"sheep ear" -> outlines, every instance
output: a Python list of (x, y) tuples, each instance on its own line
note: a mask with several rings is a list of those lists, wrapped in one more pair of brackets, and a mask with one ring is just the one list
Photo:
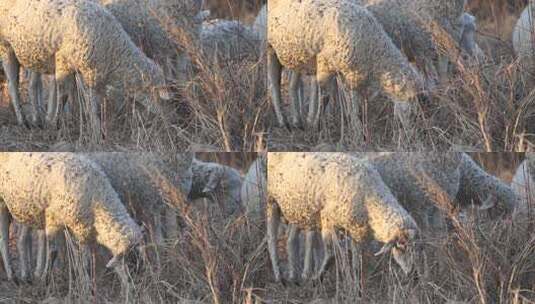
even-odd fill
[(393, 244), (392, 242), (388, 242), (390, 243), (386, 243), (378, 252), (374, 254), (374, 256), (378, 256), (383, 254), (388, 253), (392, 250)]
[(118, 255), (114, 255), (111, 260), (107, 263), (106, 267), (109, 268), (114, 268), (119, 265), (120, 261), (122, 257), (123, 256)]
[(479, 206), (479, 210), (483, 211), (488, 210), (496, 206), (497, 200), (494, 195), (489, 195), (487, 199), (484, 201), (483, 202), (481, 206)]

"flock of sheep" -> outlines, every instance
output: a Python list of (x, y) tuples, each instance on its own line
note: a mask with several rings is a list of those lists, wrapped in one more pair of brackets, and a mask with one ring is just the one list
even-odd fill
[[(337, 76), (341, 79), (348, 91), (351, 104), (358, 109), (361, 99), (379, 92), (395, 103), (394, 113), (401, 121), (401, 126), (406, 130), (411, 130), (415, 102), (425, 102), (436, 85), (451, 76), (454, 60), (477, 65), (487, 58), (475, 40), (476, 18), (465, 11), (466, 0), (308, 0), (304, 1), (282, 0), (268, 1), (268, 69), (271, 97), (279, 126), (315, 128), (318, 124), (323, 110), (329, 99), (336, 101), (339, 95)], [(535, 27), (532, 21), (532, 3), (530, 3), (518, 21), (513, 34), (514, 49), (526, 75), (530, 74), (534, 67), (535, 57), (532, 38)], [(292, 72), (288, 88), (291, 120), (287, 121), (281, 108), (281, 71), (284, 67)], [(301, 77), (311, 75), (308, 111), (304, 109)]]
[[(167, 1), (121, 0), (70, 0), (24, 1), (2, 1), (0, 9), (0, 55), (8, 83), (9, 92), (18, 124), (39, 125), (43, 122), (50, 127), (56, 127), (58, 116), (65, 111), (66, 101), (73, 101), (81, 86), (89, 102), (82, 110), (89, 114), (94, 139), (99, 142), (101, 135), (100, 108), (106, 98), (116, 104), (120, 104), (127, 96), (142, 104), (151, 112), (162, 115), (169, 115), (159, 107), (162, 101), (170, 100), (177, 93), (171, 90), (175, 82), (181, 87), (188, 81), (186, 71), (195, 62), (188, 54), (197, 49), (210, 59), (229, 60), (239, 60), (245, 56), (257, 61), (260, 55), (261, 35), (253, 28), (236, 21), (217, 19), (208, 21), (209, 11), (202, 11), (202, 0)], [(30, 71), (29, 92), (30, 111), (27, 118), (22, 110), (20, 88), (20, 68)], [(47, 90), (43, 89), (43, 75), (50, 75), (47, 82)], [(43, 91), (47, 91), (49, 96), (45, 100)], [(74, 76), (81, 76), (81, 84)]]
[[(372, 153), (271, 152), (266, 155), (259, 154), (243, 176), (238, 170), (221, 164), (201, 161), (188, 152), (165, 156), (148, 153), (0, 153), (0, 250), (7, 278), (13, 280), (46, 279), (62, 245), (59, 237), (66, 228), (81, 245), (83, 252), (94, 252), (97, 246), (105, 248), (111, 257), (106, 267), (114, 269), (127, 296), (132, 283), (123, 258), (133, 247), (143, 251), (143, 257), (155, 258), (159, 264), (158, 254), (145, 251), (153, 247), (139, 246), (144, 240), (161, 246), (165, 239), (176, 239), (181, 232), (178, 222), (184, 206), (198, 206), (198, 199), (206, 199), (225, 216), (243, 214), (252, 221), (266, 222), (267, 246), (276, 282), (318, 279), (324, 275), (334, 258), (332, 244), (339, 231), (345, 231), (359, 250), (377, 250), (376, 255), (390, 254), (406, 275), (416, 272), (420, 275), (427, 273), (433, 250), (417, 245), (425, 236), (445, 237), (451, 217), (477, 206), (477, 210), (502, 217), (518, 217), (528, 214), (533, 188), (535, 156), (530, 153), (519, 167), (511, 185), (486, 172), (466, 153), (398, 153), (394, 152)], [(280, 221), (287, 223), (287, 241), (288, 263), (286, 277), (281, 270), (277, 241), (280, 234)], [(19, 275), (13, 270), (8, 244), (10, 229), (16, 227), (19, 265)], [(32, 233), (34, 229), (38, 236), (36, 256), (32, 257)]]
[[(249, 209), (248, 202), (255, 206), (260, 204), (265, 181), (264, 161), (262, 155), (254, 162), (244, 176), (237, 170), (227, 166), (195, 159), (190, 152), (164, 157), (148, 153), (0, 153), (0, 251), (8, 280), (13, 280), (17, 277), (12, 269), (8, 243), (11, 218), (18, 224), (18, 252), (21, 280), (28, 281), (32, 278), (31, 264), (36, 260), (33, 276), (37, 279), (46, 279), (58, 252), (58, 238), (66, 228), (88, 252), (99, 245), (107, 249), (112, 257), (105, 266), (116, 271), (127, 293), (130, 285), (123, 258), (128, 251), (142, 243), (143, 238), (160, 246), (164, 238), (176, 238), (178, 232), (176, 209), (184, 204), (205, 198), (225, 205), (225, 215)], [(37, 257), (31, 258), (31, 229), (36, 229), (39, 236)], [(146, 234), (141, 227), (140, 223), (149, 228)]]

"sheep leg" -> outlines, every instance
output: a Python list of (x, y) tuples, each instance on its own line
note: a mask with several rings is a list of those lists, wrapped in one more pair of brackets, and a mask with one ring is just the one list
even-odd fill
[(307, 125), (310, 126), (315, 127), (314, 122), (315, 122), (316, 112), (319, 90), (318, 85), (316, 80), (315, 79), (311, 81), (311, 93), (309, 103), (307, 119)]
[(41, 74), (34, 72), (30, 72), (29, 94), (31, 107), (31, 121), (33, 125), (38, 126), (38, 116), (40, 105), (42, 100), (41, 95), (42, 91), (42, 87)]
[(156, 266), (158, 270), (161, 268), (160, 253), (160, 249), (163, 243), (163, 233), (162, 229), (161, 212), (156, 212), (153, 217), (154, 221), (153, 232), (153, 237), (155, 256), (156, 261), (155, 259)]
[(296, 267), (297, 269), (296, 261), (298, 254), (298, 238), (299, 230), (296, 225), (291, 224), (289, 227), (289, 232), (287, 240), (288, 261), (289, 275), (289, 281), (294, 282), (296, 279)]
[(14, 279), (11, 264), (9, 253), (9, 234), (10, 216), (7, 207), (4, 205), (0, 205), (0, 253), (1, 253), (7, 278), (10, 281)]
[(100, 115), (100, 106), (103, 100), (103, 95), (97, 90), (93, 89), (90, 95), (90, 111), (92, 134), (92, 138), (95, 143), (100, 143), (102, 138), (102, 133)]
[(437, 66), (438, 73), (440, 81), (443, 82), (447, 80), (448, 76), (448, 74), (449, 60), (447, 56), (439, 55)]
[(37, 248), (36, 263), (36, 267), (34, 273), (34, 278), (41, 278), (43, 275), (45, 265), (46, 261), (46, 238), (45, 231), (40, 229), (38, 230), (37, 231)]
[(301, 124), (299, 102), (299, 87), (301, 76), (299, 72), (293, 70), (290, 77), (289, 90), (291, 106), (292, 126), (296, 128), (301, 128)]
[(395, 102), (394, 107), (394, 113), (396, 117), (400, 120), (402, 128), (408, 140), (412, 139), (413, 131), (414, 131), (412, 120), (413, 120), (413, 110), (414, 106), (408, 102)]
[(9, 93), (14, 109), (18, 125), (25, 125), (25, 120), (22, 112), (20, 96), (19, 89), (19, 80), (20, 64), (13, 51), (10, 51), (3, 59), (2, 63), (6, 76), (8, 83), (8, 87)]
[(311, 230), (306, 231), (305, 247), (305, 251), (304, 266), (302, 275), (302, 279), (305, 281), (309, 279), (310, 275), (312, 272), (313, 264), (312, 257), (313, 245), (313, 241), (315, 237), (315, 231)]
[(177, 216), (174, 210), (170, 208), (166, 207), (164, 212), (165, 220), (165, 228), (167, 240), (168, 239), (175, 241), (178, 239), (178, 225)]
[(270, 256), (271, 261), (275, 279), (276, 283), (281, 281), (281, 277), (279, 265), (279, 261), (277, 251), (277, 240), (278, 232), (280, 221), (280, 210), (276, 203), (272, 202), (268, 202), (266, 210), (267, 221), (266, 219), (267, 227), (267, 237), (268, 249)]
[(57, 85), (56, 78), (54, 77), (50, 77), (49, 88), (49, 93), (47, 105), (46, 124), (48, 128), (55, 128), (56, 126), (57, 117), (58, 113), (57, 106), (58, 108), (57, 93)]
[(334, 76), (330, 73), (327, 72), (319, 73), (319, 71), (316, 77), (318, 84), (319, 88), (319, 92), (316, 96), (317, 107), (313, 124), (313, 126), (318, 127), (320, 119), (329, 100), (329, 95), (334, 96), (336, 93), (332, 83)]
[(31, 267), (29, 254), (29, 250), (31, 247), (31, 228), (26, 225), (21, 225), (21, 228), (19, 232), (19, 237), (17, 241), (17, 245), (19, 254), (20, 267), (21, 271), (21, 280), (27, 282), (31, 280), (29, 268)]
[(334, 231), (330, 229), (322, 229), (321, 233), (322, 237), (323, 245), (324, 256), (320, 267), (318, 271), (313, 279), (316, 280), (320, 279), (323, 275), (326, 270), (330, 265), (334, 257), (332, 250), (332, 235)]
[(46, 281), (47, 280), (57, 256), (57, 236), (61, 230), (61, 226), (53, 225), (47, 223), (45, 228), (45, 232), (47, 241), (47, 245), (46, 260), (44, 270), (41, 279)]
[(124, 258), (121, 258), (121, 262), (116, 266), (115, 265), (114, 270), (118, 276), (120, 280), (121, 284), (121, 293), (125, 299), (125, 303), (130, 303), (132, 298), (133, 300), (132, 287), (132, 281), (131, 283), (129, 272), (127, 267), (124, 261)]
[(285, 127), (289, 128), (286, 123), (281, 109), (281, 80), (282, 66), (278, 59), (276, 54), (272, 47), (268, 45), (267, 53), (268, 71), (268, 77), (271, 94), (271, 98), (272, 102), (279, 126), (281, 128)]

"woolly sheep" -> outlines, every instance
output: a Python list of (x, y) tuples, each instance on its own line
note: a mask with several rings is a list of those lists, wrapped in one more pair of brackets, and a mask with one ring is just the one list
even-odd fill
[(240, 209), (240, 193), (243, 179), (240, 173), (234, 168), (216, 163), (208, 162), (204, 162), (197, 159), (192, 160), (192, 183), (190, 192), (187, 198), (191, 201), (203, 198), (208, 198), (219, 204), (225, 214), (232, 214)]
[[(10, 94), (15, 108), (20, 108), (18, 90), (17, 73), (21, 65), (33, 71), (48, 74), (54, 74), (57, 82), (57, 96), (62, 101), (66, 93), (72, 90), (74, 73), (80, 73), (86, 86), (91, 90), (90, 112), (95, 139), (100, 141), (100, 124), (98, 108), (105, 93), (106, 86), (115, 83), (121, 83), (127, 91), (149, 93), (155, 88), (162, 99), (169, 97), (165, 88), (165, 81), (161, 68), (143, 54), (132, 42), (116, 19), (106, 10), (92, 1), (78, 0), (47, 0), (43, 1), (17, 0), (5, 0), (0, 5), (0, 38), (3, 46), (0, 50), (10, 86)], [(54, 123), (57, 116), (53, 115), (46, 120)]]
[[(446, 213), (466, 207), (472, 202), (471, 198), (478, 196), (481, 210), (497, 207), (511, 212), (517, 203), (517, 198), (510, 187), (495, 177), (482, 170), (466, 153), (405, 153), (383, 152), (385, 153), (351, 153), (352, 156), (365, 161), (375, 168), (398, 201), (413, 217), (423, 233), (428, 235), (432, 238), (442, 238), (446, 230)], [(304, 278), (312, 267), (310, 248), (305, 248), (305, 263), (303, 274)]]
[(533, 10), (533, 3), (531, 0), (527, 7), (524, 9), (517, 22), (514, 29), (512, 38), (514, 51), (518, 57), (519, 63), (523, 67), (524, 73), (528, 78), (529, 84), (533, 85), (533, 77), (529, 76), (535, 68), (535, 56), (533, 35), (535, 28), (533, 20), (534, 15)]
[[(412, 268), (412, 255), (410, 250), (418, 232), (418, 227), (410, 215), (399, 204), (374, 168), (346, 154), (336, 153), (268, 153), (268, 172), (267, 185), (268, 189), (267, 222), (268, 247), (276, 280), (280, 282), (280, 273), (276, 245), (279, 217), (283, 216), (287, 221), (301, 229), (321, 230), (325, 249), (324, 258), (317, 276), (323, 273), (332, 256), (329, 250), (331, 234), (337, 229), (345, 229), (356, 243), (362, 243), (369, 234), (377, 240), (386, 244), (379, 253), (383, 253), (392, 250), (395, 260), (407, 274)], [(293, 269), (291, 259), (289, 269)], [(294, 248), (290, 243), (288, 248)], [(290, 252), (289, 257), (295, 256)]]
[(259, 46), (261, 41), (259, 34), (252, 29), (238, 21), (233, 20), (213, 19), (215, 20), (206, 21), (202, 24), (202, 28), (200, 36), (200, 40), (203, 52), (210, 59), (215, 59), (216, 62), (241, 61), (245, 60), (253, 62), (257, 61), (259, 57)]
[(267, 192), (266, 183), (266, 156), (259, 156), (250, 166), (243, 179), (240, 196), (242, 205), (248, 216), (254, 219), (258, 219), (264, 217), (263, 211), (266, 204), (266, 190)]
[[(124, 286), (129, 281), (121, 258), (131, 247), (139, 243), (142, 237), (141, 229), (128, 214), (124, 206), (104, 173), (99, 167), (84, 157), (71, 153), (1, 153), (0, 158), (0, 248), (9, 280), (13, 278), (8, 251), (8, 231), (10, 215), (20, 223), (39, 229), (45, 229), (47, 237), (50, 241), (49, 253), (53, 256), (55, 252), (55, 237), (66, 227), (81, 244), (100, 244), (107, 248), (113, 256), (106, 266), (116, 270)], [(52, 258), (46, 261), (51, 262)]]
[[(406, 105), (423, 90), (423, 79), (393, 43), (373, 15), (360, 6), (349, 0), (308, 0), (297, 2), (289, 0), (268, 1), (268, 70), (273, 104), (279, 125), (286, 126), (280, 107), (281, 100), (280, 79), (282, 66), (304, 74), (315, 74), (321, 93), (333, 88), (330, 83), (338, 72), (353, 90), (359, 90), (369, 83), (378, 83), (380, 88), (396, 102)], [(292, 98), (292, 125), (299, 125), (299, 114), (297, 110), (295, 98)], [(408, 124), (410, 109), (404, 105), (398, 113), (404, 124)], [(318, 104), (314, 112), (319, 111), (319, 99), (316, 95), (312, 102)], [(318, 116), (309, 111), (309, 118)], [(308, 121), (309, 124), (316, 125), (318, 121)], [(290, 91), (297, 90), (291, 85)], [(352, 26), (345, 26), (348, 22)]]

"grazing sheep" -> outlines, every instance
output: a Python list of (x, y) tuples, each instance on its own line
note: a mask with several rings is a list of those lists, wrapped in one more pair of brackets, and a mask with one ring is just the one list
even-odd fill
[(429, 28), (431, 23), (435, 23), (447, 32), (457, 42), (461, 41), (462, 24), (462, 17), (466, 0), (360, 0), (356, 2), (365, 6), (377, 19), (395, 43), (410, 60), (415, 62), (420, 69), (425, 70), (428, 77), (445, 76), (447, 72), (447, 59), (441, 56)]
[[(267, 225), (268, 247), (276, 280), (280, 282), (280, 273), (276, 248), (276, 238), (280, 217), (284, 217), (290, 223), (301, 229), (314, 230), (321, 230), (324, 244), (325, 254), (317, 275), (320, 276), (325, 270), (332, 256), (329, 250), (331, 235), (338, 229), (346, 230), (356, 243), (361, 243), (370, 235), (375, 239), (386, 244), (379, 253), (384, 253), (392, 250), (394, 257), (405, 273), (409, 273), (412, 267), (411, 254), (412, 243), (418, 235), (418, 227), (410, 215), (399, 204), (373, 167), (346, 154), (338, 153), (268, 153), (268, 173), (267, 184), (268, 188)], [(290, 271), (294, 268), (290, 259)], [(289, 244), (288, 248), (294, 248), (293, 244)], [(293, 252), (288, 257), (294, 257)]]
[(533, 10), (533, 4), (531, 0), (527, 7), (523, 11), (516, 24), (513, 33), (513, 47), (515, 52), (518, 57), (519, 62), (523, 69), (523, 71), (526, 76), (530, 86), (532, 85), (534, 80), (532, 75), (535, 68), (535, 59), (534, 40), (533, 36), (535, 29), (533, 18), (535, 17)]
[[(56, 253), (55, 238), (64, 228), (68, 229), (81, 244), (101, 244), (111, 252), (113, 258), (107, 263), (107, 267), (115, 269), (121, 279), (123, 286), (127, 286), (128, 278), (122, 258), (131, 247), (139, 243), (142, 237), (141, 229), (128, 214), (123, 204), (104, 173), (99, 167), (84, 157), (71, 153), (1, 153), (0, 158), (0, 248), (9, 280), (13, 278), (9, 257), (7, 240), (10, 215), (21, 224), (44, 230), (49, 241), (49, 253), (52, 258)], [(53, 258), (47, 260), (47, 270)], [(23, 261), (28, 259), (21, 257)]]
[[(155, 88), (161, 98), (168, 99), (167, 91), (164, 87), (165, 81), (161, 68), (143, 54), (132, 42), (117, 20), (105, 9), (92, 1), (78, 0), (47, 0), (41, 1), (21, 0), (7, 0), (0, 3), (0, 39), (2, 43), (0, 50), (10, 86), (10, 93), (15, 109), (20, 108), (17, 76), (20, 66), (45, 74), (54, 74), (57, 85), (57, 95), (50, 100), (59, 99), (62, 105), (66, 94), (72, 91), (74, 73), (80, 73), (86, 86), (91, 91), (90, 111), (95, 140), (101, 140), (100, 129), (99, 108), (107, 86), (119, 82), (130, 93), (142, 94), (143, 100), (152, 95)], [(54, 125), (57, 116), (52, 112), (46, 120)]]
[(218, 19), (203, 22), (200, 38), (202, 49), (205, 55), (210, 59), (214, 59), (214, 61), (220, 63), (244, 61), (255, 62), (258, 60), (260, 51), (259, 46), (261, 41), (259, 34), (252, 29), (238, 21)]
[(225, 214), (232, 214), (239, 210), (241, 205), (240, 200), (240, 194), (243, 178), (237, 170), (228, 166), (210, 162), (204, 162), (197, 159), (192, 160), (192, 181), (191, 190), (187, 198), (192, 201), (202, 198), (208, 198), (220, 205), (221, 208)]
[[(286, 126), (280, 107), (281, 101), (280, 78), (282, 66), (303, 74), (315, 74), (321, 92), (327, 92), (327, 89), (333, 90), (332, 81), (338, 73), (342, 76), (353, 92), (352, 97), (357, 97), (356, 93), (369, 84), (377, 84), (393, 101), (405, 105), (400, 107), (398, 113), (404, 125), (409, 124), (410, 103), (423, 89), (423, 79), (394, 44), (371, 13), (350, 0), (306, 0), (302, 1), (280, 0), (268, 1), (268, 69), (273, 104), (279, 125)], [(319, 97), (315, 96), (311, 104), (318, 104), (313, 111), (309, 110), (308, 124), (317, 125), (319, 116)], [(300, 125), (295, 98), (292, 98), (292, 125)], [(290, 85), (290, 92), (296, 91), (296, 86)], [(314, 117), (314, 121), (310, 121)]]
[[(364, 161), (375, 168), (398, 201), (410, 214), (415, 220), (424, 235), (428, 235), (432, 239), (442, 239), (447, 229), (446, 217), (448, 213), (468, 206), (471, 201), (470, 197), (479, 197), (480, 209), (485, 210), (496, 206), (511, 212), (516, 204), (517, 199), (512, 190), (508, 185), (482, 170), (466, 153), (386, 153), (351, 153), (355, 157)], [(305, 248), (305, 263), (303, 271), (304, 278), (311, 270), (312, 266), (310, 248)]]
[(243, 179), (241, 190), (241, 202), (248, 217), (255, 219), (263, 218), (266, 215), (262, 214), (266, 204), (267, 187), (266, 189), (266, 176), (267, 172), (266, 163), (266, 156), (259, 156), (250, 166)]

